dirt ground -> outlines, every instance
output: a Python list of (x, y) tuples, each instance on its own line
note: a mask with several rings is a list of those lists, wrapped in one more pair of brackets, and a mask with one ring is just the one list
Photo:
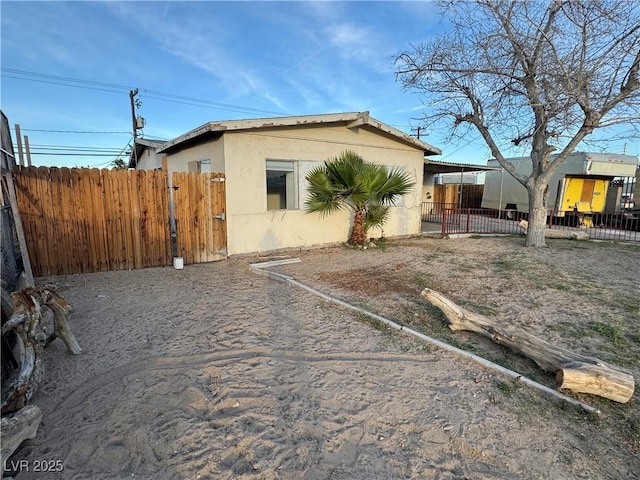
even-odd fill
[[(53, 285), (75, 308), (70, 324), (84, 352), (78, 356), (68, 355), (61, 340), (50, 344), (45, 353), (46, 379), (33, 400), (45, 414), (36, 439), (26, 442), (12, 460), (26, 460), (15, 478), (115, 479), (636, 479), (640, 474), (640, 402), (637, 394), (625, 405), (585, 395), (575, 397), (600, 409), (602, 415), (592, 415), (499, 375), (470, 360), (368, 321), (365, 316), (335, 305), (300, 288), (254, 273), (248, 265), (267, 258), (246, 256), (209, 264), (186, 265), (184, 269), (161, 268), (42, 278), (37, 283)], [(384, 242), (366, 251), (340, 247), (282, 253), (302, 262), (273, 268), (323, 292), (479, 354), (552, 387), (553, 379), (526, 360), (469, 333), (450, 333), (440, 312), (421, 299), (420, 292), (427, 285), (470, 309), (519, 326), (554, 343), (631, 369), (637, 382), (640, 377), (640, 247), (631, 245), (555, 240), (545, 249), (524, 249), (522, 237), (448, 239), (420, 238)], [(33, 472), (35, 461), (61, 461), (61, 473)]]

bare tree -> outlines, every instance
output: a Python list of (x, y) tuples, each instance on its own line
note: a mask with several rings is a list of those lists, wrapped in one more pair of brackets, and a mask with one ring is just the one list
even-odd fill
[[(441, 1), (441, 6), (453, 25), (452, 29), (432, 42), (411, 47), (396, 58), (397, 77), (405, 87), (422, 93), (430, 110), (423, 120), (428, 123), (452, 120), (450, 134), (463, 134), (470, 128), (479, 132), (496, 160), (527, 189), (529, 200), (529, 224), (526, 246), (545, 246), (544, 229), (547, 212), (546, 201), (548, 184), (557, 167), (594, 131), (621, 124), (637, 133), (640, 119), (640, 3), (631, 0), (519, 1), (507, 0)], [(519, 174), (503, 153), (506, 140), (515, 146), (528, 146), (533, 167), (530, 176)]]

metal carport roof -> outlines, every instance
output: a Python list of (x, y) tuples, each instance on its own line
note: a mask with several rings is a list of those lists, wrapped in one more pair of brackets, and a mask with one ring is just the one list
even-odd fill
[(500, 170), (500, 168), (471, 164), (465, 164), (450, 162), (443, 162), (425, 158), (424, 161), (424, 169), (425, 173), (435, 174), (446, 173), (472, 172)]

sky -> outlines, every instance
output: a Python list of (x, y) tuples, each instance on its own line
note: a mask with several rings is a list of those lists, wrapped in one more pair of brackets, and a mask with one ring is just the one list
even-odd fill
[[(1, 2), (1, 104), (11, 126), (20, 125), (21, 134), (28, 137), (33, 165), (106, 168), (117, 158), (126, 159), (132, 141), (131, 90), (138, 89), (136, 112), (147, 122), (138, 135), (148, 139), (172, 139), (210, 121), (365, 111), (378, 120), (415, 136), (420, 118), (428, 114), (418, 93), (404, 90), (395, 77), (394, 57), (412, 46), (431, 40), (449, 28), (433, 2), (345, 2), (323, 1), (297, 2), (184, 2), (180, 1), (162, 2), (46, 2), (5, 1)], [(443, 151), (437, 160), (484, 165), (491, 154), (478, 134), (472, 133), (465, 139), (448, 142), (444, 131), (421, 131), (421, 139)], [(638, 155), (640, 142), (632, 142), (612, 152)]]

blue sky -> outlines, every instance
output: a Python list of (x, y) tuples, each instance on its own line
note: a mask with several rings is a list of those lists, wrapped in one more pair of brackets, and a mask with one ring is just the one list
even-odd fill
[[(393, 60), (397, 54), (442, 32), (448, 26), (430, 2), (27, 2), (3, 1), (1, 6), (2, 36), (2, 108), (12, 127), (19, 123), (23, 135), (28, 135), (35, 165), (64, 166), (108, 166), (131, 141), (130, 89), (138, 88), (141, 105), (137, 112), (147, 120), (142, 136), (152, 139), (171, 139), (209, 121), (369, 110), (374, 118), (409, 133), (414, 133), (424, 111), (419, 94), (404, 91), (395, 78)], [(443, 132), (432, 131), (421, 138), (443, 150), (440, 160), (485, 164), (490, 152), (476, 133), (457, 143), (445, 143)], [(627, 147), (627, 153), (638, 155), (638, 144)], [(59, 155), (41, 155), (34, 152), (55, 152)], [(85, 152), (95, 156), (68, 155)]]

